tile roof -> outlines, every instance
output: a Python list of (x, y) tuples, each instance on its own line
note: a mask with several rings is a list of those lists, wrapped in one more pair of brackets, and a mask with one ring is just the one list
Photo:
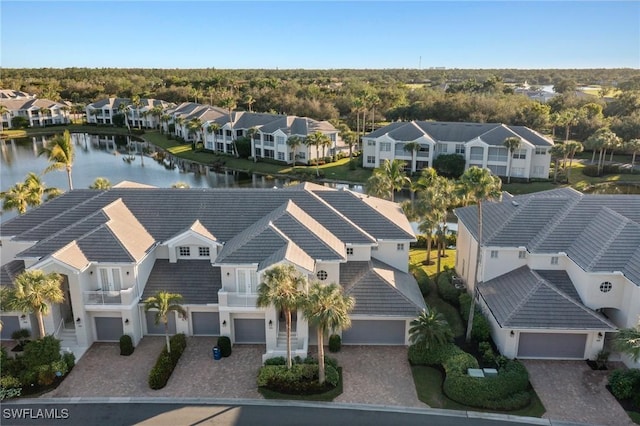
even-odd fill
[(25, 264), (23, 260), (13, 260), (3, 265), (0, 269), (0, 286), (7, 286), (12, 285), (14, 279), (18, 275), (25, 270)]
[[(568, 188), (552, 190), (512, 197), (506, 197), (500, 202), (483, 202), (484, 233), (482, 245), (498, 247), (525, 247), (532, 253), (564, 253), (584, 270), (590, 272), (607, 272), (620, 271), (636, 285), (640, 285), (640, 204), (640, 195), (607, 195), (583, 194)], [(454, 210), (456, 215), (477, 240), (477, 205)]]
[[(575, 298), (576, 292), (570, 289), (565, 277), (554, 277), (547, 273), (540, 274), (531, 270), (526, 265), (508, 273), (478, 285), (479, 293), (499, 325), (504, 328), (548, 329), (599, 330), (613, 331), (617, 328), (601, 315), (583, 305), (580, 300)], [(548, 281), (545, 276), (562, 282), (563, 288), (571, 290), (569, 294)]]
[(221, 275), (220, 268), (212, 266), (209, 260), (182, 260), (171, 264), (167, 259), (157, 259), (148, 278), (144, 291), (141, 297), (142, 301), (162, 290), (183, 295), (183, 304), (218, 304), (218, 292), (221, 288)]
[(523, 126), (512, 126), (496, 123), (439, 122), (423, 121), (413, 121), (409, 122), (395, 122), (390, 124), (364, 136), (366, 138), (376, 138), (386, 135), (397, 141), (413, 141), (422, 136), (435, 141), (465, 143), (480, 137), (487, 145), (501, 145), (506, 137), (516, 136), (521, 137), (524, 141), (536, 146), (553, 146), (552, 142), (540, 134)]
[(340, 272), (340, 283), (344, 288), (346, 294), (354, 297), (356, 303), (352, 315), (405, 316), (414, 317), (426, 307), (414, 277), (380, 261), (374, 260), (370, 262), (351, 262), (341, 265)]

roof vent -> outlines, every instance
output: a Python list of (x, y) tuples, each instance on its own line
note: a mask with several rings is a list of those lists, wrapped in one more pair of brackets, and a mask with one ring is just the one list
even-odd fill
[(518, 207), (519, 205), (519, 203), (517, 201), (513, 200), (511, 202), (513, 206)]

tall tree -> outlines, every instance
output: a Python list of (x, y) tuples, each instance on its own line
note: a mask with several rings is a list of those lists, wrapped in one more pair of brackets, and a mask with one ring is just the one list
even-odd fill
[(606, 152), (609, 147), (615, 146), (619, 144), (619, 137), (613, 132), (608, 128), (604, 127), (599, 129), (590, 136), (585, 142), (589, 147), (597, 147), (599, 150), (599, 156), (597, 170), (598, 175), (600, 174), (601, 168), (604, 164), (606, 157)]
[(145, 313), (151, 310), (155, 311), (155, 324), (158, 325), (162, 323), (165, 329), (165, 335), (167, 351), (169, 354), (171, 350), (169, 336), (169, 315), (175, 312), (181, 319), (186, 319), (187, 315), (186, 311), (180, 304), (183, 299), (182, 295), (165, 291), (159, 291), (154, 295), (149, 297), (143, 301)]
[(300, 146), (304, 143), (304, 139), (302, 137), (295, 135), (293, 135), (287, 138), (287, 144), (293, 151), (293, 168), (297, 167), (296, 166), (296, 162), (298, 158), (297, 149)]
[(23, 183), (18, 183), (7, 190), (0, 193), (0, 197), (3, 201), (3, 211), (17, 210), (19, 214), (24, 214), (28, 207), (35, 207), (40, 205), (44, 198), (48, 200), (57, 196), (63, 193), (57, 188), (52, 187), (48, 188), (37, 174), (29, 172)]
[(520, 148), (521, 144), (521, 139), (518, 137), (508, 137), (503, 141), (503, 145), (508, 149), (508, 160), (507, 173), (508, 183), (510, 183), (511, 175), (511, 169), (513, 153)]
[(355, 305), (355, 298), (344, 295), (342, 287), (334, 283), (327, 285), (316, 282), (311, 285), (309, 292), (303, 305), (303, 313), (311, 325), (315, 325), (317, 329), (318, 357), (319, 369), (319, 383), (323, 384), (325, 380), (324, 343), (324, 336), (328, 331), (343, 330), (350, 327), (351, 321), (349, 314), (353, 309)]
[(464, 172), (460, 179), (461, 189), (469, 195), (471, 199), (477, 203), (478, 215), (478, 239), (476, 255), (476, 265), (474, 277), (473, 276), (474, 289), (467, 327), (466, 340), (470, 342), (474, 314), (478, 288), (478, 275), (481, 262), (481, 250), (483, 234), (483, 213), (482, 208), (483, 202), (493, 200), (499, 200), (501, 197), (501, 181), (497, 176), (493, 176), (489, 170), (472, 166)]
[(554, 161), (554, 183), (558, 182), (557, 181), (557, 177), (559, 168), (561, 163), (561, 159), (564, 157), (566, 149), (566, 144), (558, 143), (550, 148), (550, 153), (551, 157)]
[(636, 327), (620, 329), (614, 342), (614, 347), (618, 350), (630, 356), (635, 363), (640, 359), (640, 319)]
[(199, 118), (195, 117), (194, 117), (187, 122), (187, 127), (189, 134), (194, 134), (196, 139), (193, 145), (197, 147), (197, 145), (200, 141), (200, 134), (202, 130), (202, 122)]
[(291, 265), (277, 265), (265, 272), (264, 276), (264, 280), (258, 287), (257, 307), (265, 308), (273, 305), (277, 312), (281, 312), (285, 315), (286, 327), (287, 353), (287, 368), (291, 368), (292, 364), (291, 353), (291, 336), (292, 312), (296, 311), (303, 306), (305, 298), (306, 288), (306, 279)]
[(139, 95), (133, 95), (132, 98), (131, 102), (136, 112), (136, 119), (138, 123), (138, 129), (141, 129), (141, 124), (140, 107), (142, 106), (142, 102)]
[(207, 131), (209, 134), (213, 134), (214, 141), (213, 142), (213, 149), (214, 151), (218, 148), (216, 148), (217, 140), (217, 133), (220, 129), (220, 125), (216, 122), (211, 122), (207, 127)]
[(419, 316), (410, 322), (409, 337), (411, 344), (416, 345), (428, 350), (432, 349), (452, 341), (454, 336), (451, 327), (445, 318), (443, 314), (438, 312), (435, 308), (431, 308), (427, 306), (425, 310), (421, 312)]
[(102, 177), (97, 177), (94, 181), (89, 187), (89, 189), (96, 189), (101, 190), (110, 189), (112, 186), (111, 182), (106, 178)]
[(316, 131), (306, 137), (304, 141), (306, 146), (314, 146), (316, 151), (316, 160), (315, 158), (317, 176), (319, 177), (319, 165), (320, 159), (319, 152), (320, 146), (326, 146), (328, 140), (330, 144), (330, 140), (328, 136), (319, 131)]
[(624, 144), (624, 147), (625, 151), (632, 154), (632, 161), (631, 165), (632, 169), (633, 169), (635, 165), (636, 155), (640, 150), (640, 139), (631, 139)]
[(163, 109), (164, 108), (160, 105), (156, 105), (152, 107), (150, 111), (151, 115), (155, 118), (157, 125), (158, 129), (160, 126), (161, 122), (161, 118), (164, 112)]
[(408, 152), (411, 152), (412, 157), (411, 164), (411, 170), (414, 171), (416, 170), (416, 163), (417, 153), (420, 149), (420, 143), (416, 141), (405, 143), (403, 149)]
[(252, 105), (255, 104), (256, 100), (250, 95), (247, 95), (245, 98), (245, 104), (247, 105), (249, 112), (253, 112), (252, 109)]
[(50, 165), (45, 169), (44, 174), (54, 170), (66, 170), (67, 173), (69, 189), (73, 190), (72, 175), (72, 168), (75, 157), (74, 148), (69, 131), (66, 129), (62, 135), (56, 135), (51, 141), (49, 146), (44, 148), (41, 152), (41, 154), (46, 154), (50, 163)]
[(372, 176), (368, 180), (366, 184), (366, 189), (368, 194), (389, 199), (394, 202), (394, 191), (399, 191), (406, 185), (411, 185), (411, 179), (405, 175), (404, 167), (405, 163), (401, 160), (391, 160), (385, 159), (381, 167), (374, 169)]
[[(129, 130), (130, 132), (130, 127), (128, 119), (128, 115), (131, 107), (124, 99), (121, 99), (121, 101), (117, 109), (119, 113), (123, 114), (124, 118), (124, 121), (126, 126)], [(99, 110), (95, 110), (93, 111), (97, 111)]]
[(237, 149), (236, 140), (234, 133), (234, 127), (232, 113), (235, 108), (236, 108), (237, 104), (235, 98), (232, 94), (230, 94), (222, 98), (221, 102), (221, 106), (227, 109), (228, 113), (228, 117), (233, 147), (235, 154), (235, 156), (239, 158), (239, 153)]
[(4, 105), (0, 105), (0, 133), (4, 132), (3, 131), (4, 121), (4, 116), (9, 112), (8, 108)]
[(353, 148), (357, 143), (357, 136), (355, 132), (349, 130), (345, 132), (341, 133), (342, 140), (348, 145), (349, 149), (349, 159), (352, 160), (353, 156)]
[(16, 277), (14, 283), (14, 287), (9, 289), (7, 293), (6, 307), (10, 310), (23, 312), (27, 314), (35, 313), (38, 323), (40, 339), (46, 336), (43, 317), (49, 313), (50, 305), (54, 303), (62, 303), (64, 300), (64, 294), (61, 288), (62, 277), (56, 273), (45, 274), (42, 270), (26, 270)]
[(583, 144), (577, 141), (570, 141), (565, 144), (568, 157), (569, 157), (569, 168), (565, 170), (567, 170), (567, 180), (570, 184), (570, 177), (573, 160), (576, 154), (582, 152), (584, 148)]

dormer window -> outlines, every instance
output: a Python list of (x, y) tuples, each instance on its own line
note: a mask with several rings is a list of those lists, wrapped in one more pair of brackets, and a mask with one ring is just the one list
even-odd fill
[(354, 254), (354, 249), (351, 247), (347, 248), (346, 249), (346, 254), (350, 256)]
[(210, 248), (201, 246), (200, 248), (199, 246), (199, 256), (202, 257), (209, 257), (210, 255)]
[(179, 247), (178, 248), (178, 252), (180, 257), (190, 257), (190, 247), (188, 246), (181, 246)]

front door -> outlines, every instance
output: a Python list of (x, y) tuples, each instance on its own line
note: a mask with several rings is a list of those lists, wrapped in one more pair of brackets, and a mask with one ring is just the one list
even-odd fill
[[(279, 318), (279, 331), (282, 332), (286, 332), (286, 317), (284, 311), (280, 311)], [(292, 313), (291, 311), (291, 332), (296, 332), (297, 328), (297, 311), (293, 311)]]
[(71, 299), (71, 295), (69, 287), (68, 276), (63, 274), (63, 279), (61, 287), (64, 295), (64, 301), (59, 305), (61, 317), (64, 319), (65, 326), (70, 326), (72, 329), (74, 326), (74, 316)]
[(257, 277), (255, 272), (249, 269), (237, 269), (237, 293), (244, 295), (249, 295), (257, 293)]
[(120, 268), (99, 268), (99, 271), (102, 291), (121, 291), (121, 283)]

